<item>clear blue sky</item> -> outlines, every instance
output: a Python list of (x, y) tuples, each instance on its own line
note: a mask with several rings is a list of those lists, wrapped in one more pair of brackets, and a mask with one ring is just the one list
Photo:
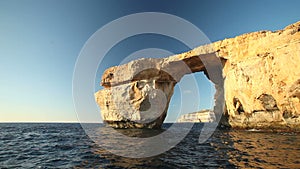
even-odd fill
[[(130, 14), (140, 12), (163, 12), (173, 14), (188, 20), (197, 26), (213, 41), (236, 36), (243, 33), (261, 30), (274, 30), (281, 29), (287, 25), (300, 20), (300, 0), (253, 0), (249, 1), (215, 0), (189, 0), (185, 1), (139, 0), (64, 0), (0, 0), (0, 118), (0, 122), (35, 121), (77, 121), (72, 98), (72, 76), (77, 56), (84, 44), (92, 34), (104, 25), (117, 18)], [(103, 68), (118, 64), (122, 58), (136, 50), (140, 50), (146, 47), (159, 48), (169, 50), (174, 53), (179, 53), (187, 50), (186, 46), (164, 37), (152, 35), (145, 35), (130, 38), (117, 45), (108, 55)], [(209, 84), (201, 74), (197, 74), (199, 84), (204, 87), (200, 98), (209, 98), (201, 100), (201, 108), (205, 108), (210, 106), (212, 92), (207, 90)], [(170, 112), (176, 111), (177, 100), (173, 99), (170, 108)], [(168, 115), (168, 120), (172, 121), (174, 117)], [(146, 39), (150, 43), (140, 43)], [(165, 45), (167, 41), (174, 45)], [(174, 93), (176, 98), (179, 93)]]

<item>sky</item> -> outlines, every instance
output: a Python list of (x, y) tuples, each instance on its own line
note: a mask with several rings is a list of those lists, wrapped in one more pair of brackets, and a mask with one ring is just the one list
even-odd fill
[[(192, 23), (202, 30), (209, 39), (213, 42), (245, 33), (262, 30), (276, 30), (281, 29), (290, 24), (300, 20), (300, 0), (253, 0), (249, 1), (231, 0), (188, 0), (184, 1), (174, 0), (86, 0), (0, 0), (0, 122), (78, 122), (72, 94), (72, 78), (77, 58), (86, 41), (100, 28), (112, 21), (123, 16), (140, 12), (163, 12), (178, 16)], [(135, 52), (147, 48), (159, 48), (175, 53), (179, 53), (189, 50), (187, 46), (171, 38), (153, 34), (146, 34), (128, 38), (121, 42), (111, 49), (99, 67), (95, 82), (95, 91), (102, 89), (98, 85), (103, 70), (111, 66), (118, 65), (122, 59)], [(212, 104), (213, 87), (202, 73), (196, 73), (196, 77), (200, 88), (200, 109), (211, 108)], [(170, 104), (167, 121), (175, 121), (177, 116), (176, 110), (180, 109), (180, 96), (179, 89), (177, 86), (174, 95)], [(189, 109), (187, 105), (186, 114), (197, 110)], [(190, 93), (187, 89), (181, 93)]]

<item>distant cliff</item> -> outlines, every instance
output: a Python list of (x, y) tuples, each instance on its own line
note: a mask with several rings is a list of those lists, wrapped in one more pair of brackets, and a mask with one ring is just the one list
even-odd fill
[(214, 122), (216, 120), (215, 117), (214, 112), (210, 110), (202, 110), (202, 111), (190, 113), (182, 115), (178, 118), (177, 122), (195, 122), (193, 123), (198, 122)]
[[(100, 107), (103, 120), (114, 127), (121, 128), (155, 128), (160, 127), (166, 116), (170, 99), (171, 99), (175, 84), (186, 74), (202, 71), (207, 72), (205, 65), (200, 59), (210, 59), (213, 61), (216, 56), (222, 63), (222, 76), (217, 78), (208, 77), (215, 85), (217, 91), (215, 98), (219, 98), (223, 96), (218, 94), (224, 88), (225, 90), (225, 99), (224, 118), (223, 123), (232, 127), (243, 128), (287, 129), (296, 130), (300, 130), (300, 21), (281, 30), (273, 32), (269, 31), (262, 31), (244, 34), (233, 38), (227, 39), (210, 44), (198, 47), (188, 52), (172, 56), (162, 59), (139, 59), (123, 65), (109, 68), (103, 73), (101, 85), (106, 88), (95, 93), (96, 100)], [(217, 104), (214, 110), (223, 108)], [(224, 79), (224, 82), (218, 82), (218, 79)]]

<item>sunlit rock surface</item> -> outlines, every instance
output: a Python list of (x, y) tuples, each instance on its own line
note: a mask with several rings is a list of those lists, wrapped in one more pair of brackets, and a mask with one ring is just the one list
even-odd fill
[(201, 122), (214, 122), (216, 119), (213, 111), (209, 110), (202, 110), (202, 111), (190, 113), (182, 115), (178, 118), (177, 122), (181, 123), (188, 122), (194, 122), (192, 123)]
[[(101, 85), (105, 88), (99, 91), (95, 94), (96, 100), (100, 107), (103, 120), (111, 126), (117, 128), (160, 128), (166, 116), (170, 100), (173, 93), (175, 84), (186, 74), (192, 73), (198, 71), (204, 71), (205, 67), (200, 60), (198, 55), (193, 56), (189, 55), (185, 56), (181, 54), (162, 59), (141, 59), (132, 61), (127, 64), (110, 68), (105, 71), (102, 77)], [(202, 56), (208, 59), (206, 60), (212, 60), (217, 58), (210, 56), (216, 54), (205, 54)]]
[(243, 128), (253, 128), (293, 130), (299, 130), (300, 126), (300, 104), (299, 100), (300, 76), (300, 21), (285, 28), (286, 29), (274, 32), (264, 31), (242, 35), (232, 39), (226, 39), (222, 41), (214, 43), (215, 48), (218, 52), (219, 56), (227, 59), (223, 72), (225, 78), (225, 97), (227, 109), (229, 116), (229, 122), (231, 126)]
[[(298, 130), (300, 125), (300, 21), (279, 31), (262, 31), (240, 35), (234, 38), (227, 39), (210, 44), (198, 47), (188, 52), (172, 56), (162, 59), (139, 59), (123, 65), (109, 68), (103, 73), (101, 85), (105, 88), (95, 94), (96, 100), (100, 107), (103, 120), (112, 126), (118, 128), (159, 128), (166, 116), (168, 105), (174, 89), (175, 84), (186, 74), (203, 71), (207, 74), (206, 65), (205, 67), (206, 60), (210, 63), (209, 67), (215, 67), (214, 63), (217, 62), (216, 57), (222, 62), (222, 67), (223, 77), (217, 76), (207, 76), (216, 86), (217, 92), (222, 89), (224, 85), (226, 106), (223, 113), (228, 117), (227, 121), (222, 121), (224, 124), (239, 128), (256, 128)], [(220, 96), (216, 93), (215, 99), (217, 100)], [(224, 84), (222, 80), (224, 77)]]

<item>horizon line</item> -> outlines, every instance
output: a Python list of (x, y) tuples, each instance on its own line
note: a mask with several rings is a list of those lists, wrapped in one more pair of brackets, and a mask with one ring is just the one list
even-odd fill
[[(79, 124), (84, 123), (82, 124), (93, 123), (99, 123), (103, 124), (105, 122), (86, 122), (70, 121), (0, 121), (0, 124), (7, 123), (68, 123)], [(176, 123), (176, 121), (172, 122), (171, 121), (167, 121), (162, 123)]]

